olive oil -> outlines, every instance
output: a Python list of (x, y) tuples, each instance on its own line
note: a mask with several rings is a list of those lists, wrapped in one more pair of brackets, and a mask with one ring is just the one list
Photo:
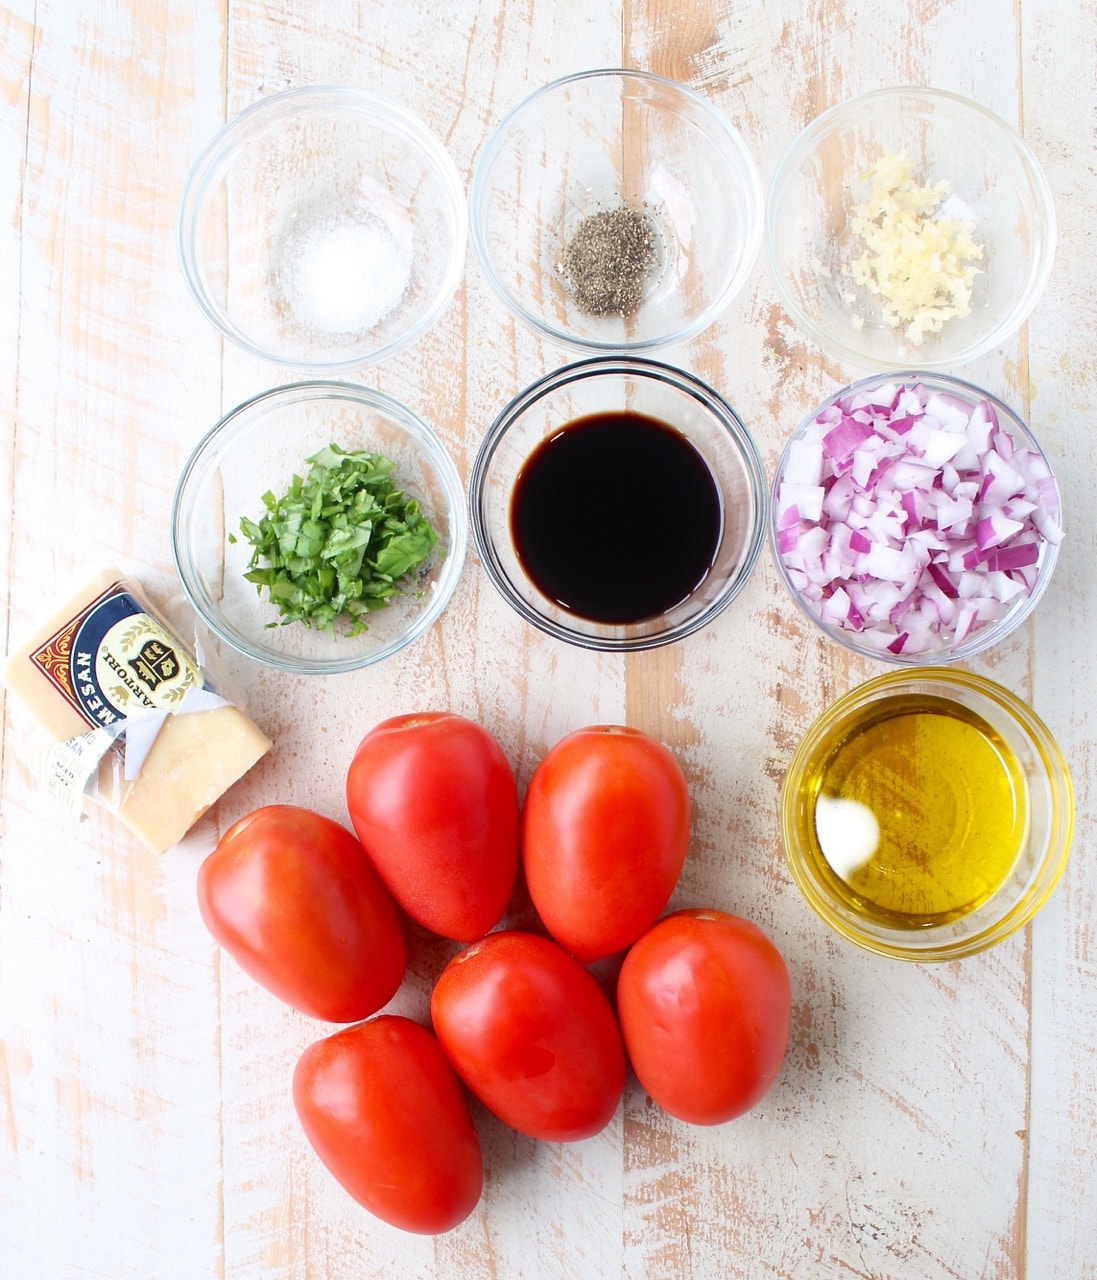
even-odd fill
[(1009, 876), (1026, 839), (1029, 817), (1026, 783), (1019, 761), (995, 729), (970, 708), (934, 695), (903, 694), (870, 703), (845, 720), (821, 744), (803, 778), (801, 820), (809, 829), (800, 833), (819, 874), (848, 906), (867, 919), (892, 928), (923, 929), (963, 918), (992, 896)]

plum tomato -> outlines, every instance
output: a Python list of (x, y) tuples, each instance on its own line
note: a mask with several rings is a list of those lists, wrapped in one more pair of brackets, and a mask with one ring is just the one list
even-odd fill
[(639, 730), (620, 726), (593, 726), (568, 734), (547, 753), (530, 779), (522, 816), (522, 859), (531, 900), (550, 934), (585, 964), (627, 948), (663, 912), (680, 874), (689, 842), (690, 807), (685, 777), (670, 749)]
[(553, 941), (523, 931), (494, 932), (452, 959), (437, 980), (431, 996), (431, 1020), (443, 1048), (464, 1083), (495, 1115), (522, 1134), (549, 1141), (575, 1141), (599, 1133), (613, 1117), (623, 1092), (626, 1064), (620, 1032), (611, 1004), (592, 974)]
[(199, 868), (196, 892), (201, 916), (213, 937), (255, 981), (303, 1014), (333, 1022), (354, 1022), (376, 1013), (396, 993), (406, 968), (406, 945), (400, 913), (357, 839), (340, 824), (309, 810), (284, 804), (260, 808), (230, 827)]
[(293, 1101), (305, 1135), (324, 1165), (354, 1199), (383, 1221), (408, 1232), (437, 1235), (458, 1226), (477, 1206), (483, 1186), (483, 1157), (464, 1091), (433, 1033), (403, 1016), (384, 1015), (342, 1030), (309, 1046), (299, 1058), (293, 1077)]
[(667, 915), (642, 936), (627, 953), (618, 976), (618, 1014), (628, 1055), (639, 1083), (660, 1107), (682, 1121), (703, 1125), (722, 1124), (755, 1106), (764, 1097), (780, 1070), (787, 1049), (791, 1013), (790, 980), (784, 960), (771, 940), (753, 923), (717, 910), (684, 910)]
[(346, 793), (351, 824), (389, 890), (410, 917), (426, 929), (455, 941), (472, 942), (498, 924), (512, 896), (518, 861), (518, 799), (514, 775), (500, 746), (488, 731), (474, 722), (446, 711), (402, 715), (382, 721), (363, 737), (348, 771)]

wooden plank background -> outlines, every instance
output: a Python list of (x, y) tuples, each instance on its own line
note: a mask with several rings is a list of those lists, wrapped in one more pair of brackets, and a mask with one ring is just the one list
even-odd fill
[[(863, 89), (926, 82), (974, 97), (1022, 129), (1049, 173), (1061, 226), (1056, 272), (1025, 333), (961, 371), (1025, 412), (1059, 467), (1069, 534), (1051, 589), (1020, 636), (971, 665), (1029, 698), (1072, 760), (1079, 804), (1074, 856), (1058, 892), (1032, 927), (986, 955), (948, 966), (907, 966), (866, 955), (830, 936), (803, 904), (784, 870), (775, 815), (781, 775), (798, 736), (829, 701), (878, 669), (821, 642), (785, 600), (767, 555), (733, 609), (676, 648), (623, 658), (575, 651), (532, 632), (498, 600), (473, 556), (444, 620), (384, 670), (318, 681), (261, 673), (227, 656), (228, 673), (278, 748), (162, 861), (144, 856), (103, 817), (69, 829), (44, 803), (25, 766), (26, 723), (15, 706), (3, 706), (0, 848), (0, 1277), (276, 1280), (731, 1277), (735, 1280), (1072, 1280), (1097, 1275), (1094, 788), (1097, 319), (1093, 282), (1097, 5), (1003, 0), (694, 0), (520, 0), (8, 0), (0, 21), (0, 636), (14, 638), (72, 573), (120, 562), (164, 600), (175, 596), (167, 523), (176, 475), (198, 436), (245, 396), (292, 377), (223, 345), (187, 297), (173, 242), (177, 204), (190, 162), (222, 121), (262, 95), (297, 84), (346, 83), (383, 91), (415, 111), (444, 139), (466, 183), (488, 131), (527, 92), (567, 72), (608, 65), (638, 66), (691, 83), (741, 128), (767, 182), (787, 144), (818, 111)], [(287, 796), (343, 820), (342, 776), (358, 738), (382, 716), (434, 705), (480, 718), (500, 739), (522, 783), (554, 740), (585, 723), (628, 720), (675, 747), (695, 794), (695, 840), (674, 905), (716, 905), (752, 917), (775, 938), (791, 965), (795, 1005), (792, 1043), (783, 1075), (760, 1108), (728, 1127), (693, 1129), (662, 1116), (632, 1081), (618, 1117), (599, 1138), (564, 1148), (521, 1139), (477, 1109), (488, 1174), (483, 1204), (461, 1228), (436, 1240), (405, 1236), (369, 1218), (325, 1174), (298, 1130), (287, 1088), (295, 1060), (320, 1029), (259, 990), (210, 943), (194, 906), (195, 869), (224, 827), (254, 806)], [(410, 351), (358, 376), (417, 409), (442, 434), (464, 476), (489, 421), (521, 386), (569, 357), (511, 321), (470, 254), (464, 284), (442, 321)], [(822, 356), (783, 315), (762, 261), (724, 319), (665, 357), (711, 382), (740, 410), (771, 472), (784, 438), (818, 399), (859, 372)], [(418, 937), (398, 1010), (422, 1017), (446, 946)]]

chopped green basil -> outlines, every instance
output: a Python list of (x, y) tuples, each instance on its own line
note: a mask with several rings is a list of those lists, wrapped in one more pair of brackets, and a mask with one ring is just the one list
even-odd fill
[(304, 478), (295, 474), (286, 493), (279, 498), (269, 491), (261, 496), (266, 512), (257, 522), (242, 516), (239, 530), (254, 549), (245, 577), (278, 608), (282, 620), (269, 626), (298, 622), (336, 634), (335, 620), (347, 619), (346, 635), (355, 635), (368, 629), (363, 615), (385, 606), (393, 595), (407, 590), (407, 579), (429, 559), (438, 537), (414, 500), (402, 492), (392, 478), (393, 463), (381, 455), (360, 450), (346, 451), (333, 443), (306, 459), (310, 469)]

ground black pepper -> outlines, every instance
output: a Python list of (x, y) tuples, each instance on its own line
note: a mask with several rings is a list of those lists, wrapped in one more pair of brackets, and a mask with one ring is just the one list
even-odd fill
[(656, 263), (655, 229), (647, 213), (634, 208), (623, 206), (590, 215), (583, 219), (568, 243), (559, 267), (568, 290), (581, 310), (594, 316), (631, 315), (642, 302), (645, 283)]

